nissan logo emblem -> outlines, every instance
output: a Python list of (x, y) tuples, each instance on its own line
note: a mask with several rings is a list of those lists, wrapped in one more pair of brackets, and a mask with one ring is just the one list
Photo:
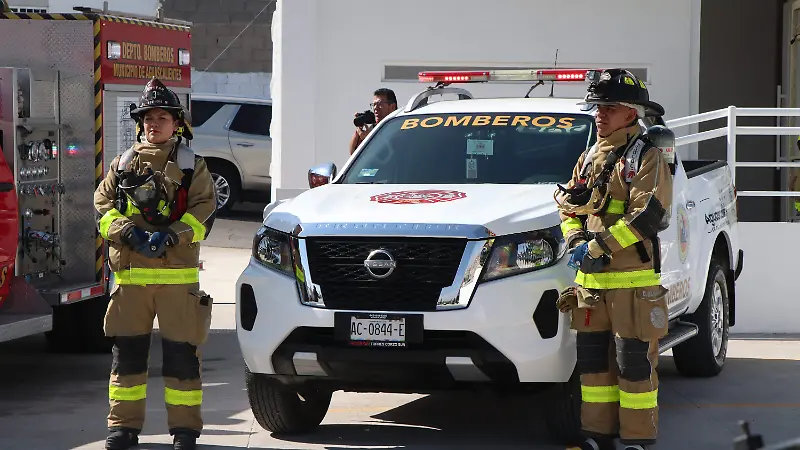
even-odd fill
[(370, 276), (374, 278), (381, 279), (389, 277), (394, 271), (397, 264), (392, 255), (386, 250), (382, 249), (372, 251), (364, 262), (365, 267)]

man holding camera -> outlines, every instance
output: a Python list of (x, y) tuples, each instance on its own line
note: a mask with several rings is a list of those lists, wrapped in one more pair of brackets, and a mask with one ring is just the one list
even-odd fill
[(350, 154), (352, 155), (356, 149), (366, 138), (377, 123), (397, 109), (397, 102), (395, 93), (391, 89), (385, 88), (379, 88), (373, 94), (373, 101), (370, 105), (371, 109), (363, 112), (356, 113), (354, 119), (354, 124), (356, 128), (350, 142)]

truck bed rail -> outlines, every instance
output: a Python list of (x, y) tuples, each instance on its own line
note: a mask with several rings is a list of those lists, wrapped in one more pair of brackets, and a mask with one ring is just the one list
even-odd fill
[[(800, 127), (764, 126), (737, 126), (737, 117), (775, 117), (779, 123), (779, 117), (800, 117), (800, 108), (738, 108), (732, 105), (727, 108), (666, 121), (668, 127), (674, 129), (719, 119), (728, 118), (725, 126), (676, 138), (675, 147), (682, 146), (717, 138), (726, 137), (727, 143), (727, 163), (731, 168), (731, 177), (735, 186), (737, 167), (758, 168), (800, 168), (800, 161), (780, 161), (780, 141), (776, 146), (776, 161), (760, 162), (741, 162), (737, 160), (736, 149), (737, 136), (742, 135), (785, 136), (795, 136), (800, 135)], [(800, 196), (800, 192), (792, 191), (737, 191), (737, 195), (741, 196), (762, 197), (791, 197)]]

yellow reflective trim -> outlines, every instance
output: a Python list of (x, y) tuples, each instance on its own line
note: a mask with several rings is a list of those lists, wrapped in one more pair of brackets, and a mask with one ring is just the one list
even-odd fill
[(116, 282), (121, 285), (125, 284), (138, 285), (161, 284), (191, 284), (199, 282), (199, 268), (170, 269), (160, 268), (133, 268), (114, 273)]
[(196, 217), (191, 214), (187, 212), (181, 217), (180, 221), (185, 224), (191, 227), (193, 234), (192, 243), (200, 241), (205, 239), (206, 228)]
[(800, 201), (796, 201), (794, 204), (795, 210), (799, 212), (800, 212)]
[(575, 229), (581, 229), (583, 226), (579, 218), (568, 218), (560, 224), (561, 231), (564, 236), (566, 236), (570, 230), (571, 231)]
[(653, 269), (624, 272), (614, 272), (586, 274), (578, 270), (575, 281), (579, 285), (588, 289), (614, 289), (631, 288), (653, 286), (661, 284), (660, 275), (655, 273)]
[(109, 235), (108, 235), (110, 227), (115, 220), (126, 218), (115, 207), (104, 214), (104, 216), (100, 219), (99, 224), (99, 228), (100, 234), (103, 238), (107, 240), (109, 239)]
[(172, 405), (183, 406), (198, 406), (202, 404), (203, 394), (201, 390), (181, 391), (165, 387), (165, 403)]
[(626, 224), (623, 219), (619, 219), (615, 224), (611, 226), (608, 230), (617, 241), (623, 249), (638, 242), (639, 240)]
[(658, 393), (658, 389), (653, 391), (642, 393), (629, 393), (624, 391), (620, 391), (620, 407), (628, 409), (635, 409), (639, 410), (656, 408), (658, 404), (657, 399)]
[(296, 266), (295, 271), (296, 276), (297, 280), (304, 284), (305, 280), (304, 274), (300, 267), (301, 266)]
[(625, 214), (625, 202), (621, 200), (611, 199), (608, 204), (607, 213), (616, 214)]
[(618, 385), (610, 386), (587, 386), (581, 385), (581, 390), (582, 400), (587, 403), (615, 403), (620, 401), (620, 391)]
[(113, 385), (109, 385), (109, 399), (121, 401), (135, 401), (144, 400), (146, 397), (146, 384), (139, 385), (131, 387), (124, 387), (118, 386), (111, 384)]
[(128, 197), (126, 203), (126, 210), (125, 208), (124, 214), (126, 217), (130, 217), (137, 214), (140, 215), (141, 211), (135, 206), (129, 196)]

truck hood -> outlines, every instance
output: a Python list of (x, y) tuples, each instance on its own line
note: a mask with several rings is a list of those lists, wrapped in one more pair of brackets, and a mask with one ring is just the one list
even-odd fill
[[(267, 207), (272, 209), (267, 213), (264, 224), (272, 228), (287, 232), (296, 231), (298, 224), (302, 226), (304, 235), (327, 235), (335, 225), (340, 225), (336, 234), (341, 234), (342, 227), (353, 226), (354, 235), (358, 226), (373, 224), (414, 224), (483, 226), (498, 236), (546, 228), (558, 225), (559, 220), (553, 194), (556, 186), (552, 184), (542, 185), (505, 185), (487, 184), (465, 185), (434, 185), (425, 187), (418, 185), (354, 184), (332, 184), (311, 189), (293, 198)], [(315, 227), (310, 224), (323, 224)]]

